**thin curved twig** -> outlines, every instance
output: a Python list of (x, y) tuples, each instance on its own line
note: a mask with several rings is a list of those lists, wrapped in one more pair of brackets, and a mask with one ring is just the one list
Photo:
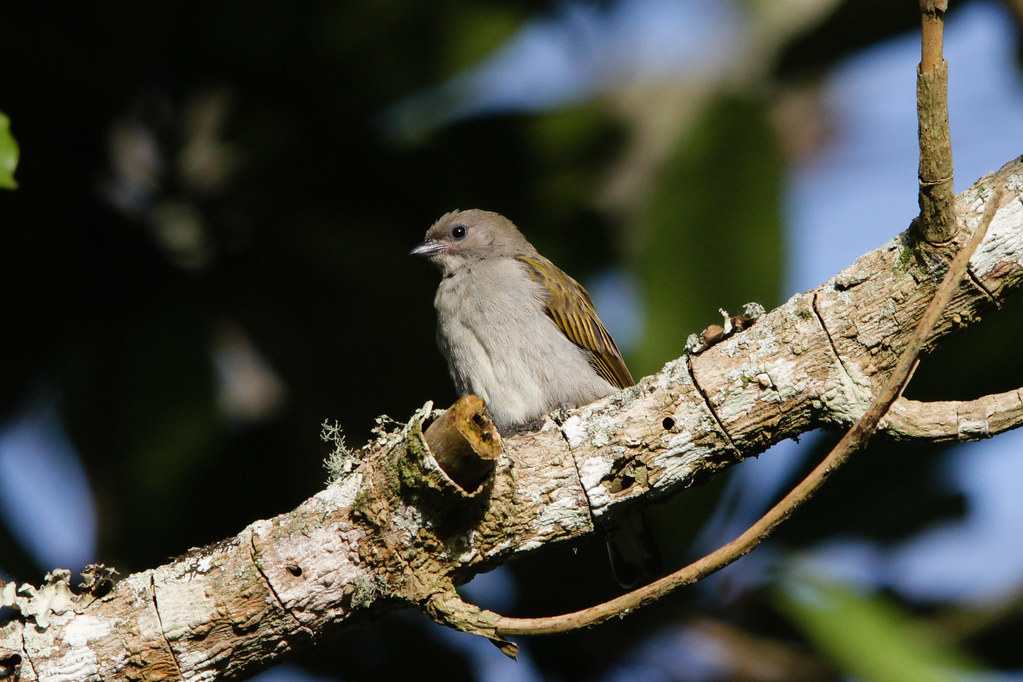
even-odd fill
[(880, 420), (899, 394), (926, 340), (964, 275), (969, 260), (986, 233), (1001, 200), (1002, 188), (996, 188), (987, 205), (979, 225), (969, 241), (955, 256), (942, 282), (930, 302), (891, 375), (875, 395), (864, 413), (816, 468), (760, 519), (733, 541), (683, 568), (654, 582), (604, 603), (573, 613), (541, 618), (510, 618), (494, 614), (493, 626), (499, 637), (532, 634), (553, 634), (596, 625), (611, 618), (624, 615), (662, 597), (683, 586), (691, 584), (723, 568), (751, 551), (818, 490), (832, 473), (849, 459), (853, 452), (865, 446)]

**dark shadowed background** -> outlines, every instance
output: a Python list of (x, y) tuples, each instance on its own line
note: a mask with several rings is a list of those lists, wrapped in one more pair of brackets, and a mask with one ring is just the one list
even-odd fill
[[(0, 577), (37, 583), (46, 570), (101, 561), (127, 575), (296, 506), (325, 483), (320, 423), (337, 419), (353, 446), (362, 445), (381, 413), (403, 421), (429, 398), (445, 406), (455, 395), (433, 340), (435, 271), (407, 255), (436, 217), (453, 208), (487, 208), (510, 216), (539, 250), (587, 286), (637, 378), (681, 354), (686, 337), (752, 300), (770, 307), (820, 282), (907, 227), (916, 212), (915, 85), (917, 2), (869, 0), (765, 3), (649, 0), (606, 2), (249, 2), (10, 4), (0, 18), (0, 105), (22, 150), (16, 191), (0, 191), (3, 362), (0, 377)], [(762, 549), (715, 578), (619, 622), (560, 637), (525, 640), (520, 663), (507, 662), (488, 643), (442, 629), (416, 613), (395, 614), (330, 641), (262, 677), (265, 681), (399, 679), (487, 680), (942, 679), (949, 668), (1023, 676), (1023, 572), (1020, 437), (1013, 434), (956, 449), (894, 447), (877, 441)], [(1023, 151), (1023, 100), (1018, 55), (1019, 2), (953, 2), (947, 37), (957, 191)], [(811, 434), (651, 510), (669, 564), (675, 566), (732, 538), (834, 441)], [(577, 547), (552, 547), (479, 578), (465, 588), (470, 598), (509, 615), (551, 615), (616, 595), (600, 540)], [(1013, 302), (923, 363), (907, 393), (914, 398), (967, 398), (1023, 384), (1020, 302)]]

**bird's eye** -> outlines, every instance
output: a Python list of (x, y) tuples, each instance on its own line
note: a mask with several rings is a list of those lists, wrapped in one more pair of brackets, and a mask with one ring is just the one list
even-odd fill
[(465, 238), (467, 234), (467, 228), (463, 225), (456, 225), (452, 227), (450, 234), (454, 240), (461, 240)]

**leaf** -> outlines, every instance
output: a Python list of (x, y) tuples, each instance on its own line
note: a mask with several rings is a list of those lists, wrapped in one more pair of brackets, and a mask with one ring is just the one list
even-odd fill
[(0, 188), (9, 189), (14, 189), (18, 186), (13, 176), (19, 157), (19, 147), (10, 132), (10, 125), (9, 118), (0, 111)]
[(893, 600), (877, 595), (860, 594), (840, 584), (818, 579), (803, 579), (798, 583), (792, 582), (775, 591), (773, 602), (810, 641), (844, 673), (856, 679), (915, 682), (962, 680), (981, 671), (979, 665), (953, 643), (906, 612)]
[(743, 304), (754, 300), (769, 309), (780, 303), (783, 258), (780, 195), (784, 160), (769, 124), (765, 103), (757, 100), (722, 96), (709, 104), (692, 130), (678, 140), (649, 187), (632, 235), (632, 269), (638, 276), (645, 296), (646, 322), (642, 342), (627, 355), (634, 376), (642, 376), (659, 370), (665, 361), (681, 355), (687, 336), (721, 320), (720, 307), (735, 315)]

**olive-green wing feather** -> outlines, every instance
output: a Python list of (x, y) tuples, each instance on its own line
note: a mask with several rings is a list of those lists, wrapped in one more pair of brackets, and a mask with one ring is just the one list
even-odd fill
[(599, 374), (615, 387), (622, 388), (631, 386), (634, 382), (614, 341), (601, 322), (588, 291), (543, 256), (518, 256), (532, 278), (544, 287), (546, 294), (546, 313), (573, 343), (590, 352), (590, 362)]

